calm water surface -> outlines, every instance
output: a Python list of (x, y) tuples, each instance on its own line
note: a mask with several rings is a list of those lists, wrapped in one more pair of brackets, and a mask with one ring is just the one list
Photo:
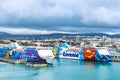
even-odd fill
[(3, 63), (1, 61), (0, 66), (0, 80), (120, 80), (120, 63), (114, 62), (105, 63), (103, 62), (87, 62), (75, 60), (61, 59), (55, 59), (52, 61), (53, 63), (54, 64), (47, 67), (30, 67), (25, 65), (21, 65), (17, 64), (18, 65), (13, 64)]

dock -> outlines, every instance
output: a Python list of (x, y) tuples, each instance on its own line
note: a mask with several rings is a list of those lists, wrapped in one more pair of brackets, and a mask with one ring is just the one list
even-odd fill
[(48, 64), (41, 64), (35, 63), (27, 62), (20, 60), (14, 60), (2, 58), (0, 58), (0, 62), (10, 63), (11, 64), (24, 64), (28, 66), (38, 67), (43, 66), (48, 66)]
[(120, 58), (111, 58), (111, 61), (116, 62), (120, 62)]
[(113, 55), (113, 58), (111, 58), (111, 61), (116, 62), (120, 62), (120, 55)]
[(14, 64), (24, 64), (24, 62), (20, 60), (14, 60), (2, 58), (0, 58), (0, 62), (2, 62)]

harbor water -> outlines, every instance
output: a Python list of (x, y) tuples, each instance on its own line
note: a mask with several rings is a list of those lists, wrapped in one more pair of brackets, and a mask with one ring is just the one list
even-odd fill
[(51, 62), (53, 62), (53, 65), (50, 65), (46, 67), (33, 67), (27, 66), (23, 64), (12, 64), (0, 62), (0, 80), (120, 80), (120, 73), (119, 75), (120, 69), (120, 63), (118, 62), (107, 62), (109, 63), (103, 62), (88, 62), (76, 60), (62, 59), (55, 59)]

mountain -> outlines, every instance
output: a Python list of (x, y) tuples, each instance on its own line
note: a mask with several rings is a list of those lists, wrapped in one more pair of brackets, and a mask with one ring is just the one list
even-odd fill
[(120, 38), (120, 34), (114, 34), (116, 35), (111, 35), (111, 37)]
[(79, 34), (82, 36), (111, 36), (109, 34), (101, 33), (87, 33), (83, 34)]
[(11, 34), (4, 32), (0, 32), (0, 36), (7, 36), (11, 35)]
[(0, 32), (0, 39), (44, 39), (57, 38), (61, 38), (65, 36), (67, 37), (68, 36), (79, 36), (77, 35), (82, 36), (92, 36), (90, 37), (97, 36), (101, 36), (99, 37), (104, 36), (115, 38), (120, 38), (120, 34), (108, 35), (110, 34), (100, 33), (91, 33), (77, 34), (64, 34), (66, 33), (62, 34), (64, 33), (59, 33), (47, 34), (43, 34), (35, 35), (37, 34), (29, 35), (26, 34), (24, 35), (17, 34), (15, 35), (4, 32)]
[(6, 39), (11, 36), (11, 34), (4, 32), (0, 32), (0, 39)]

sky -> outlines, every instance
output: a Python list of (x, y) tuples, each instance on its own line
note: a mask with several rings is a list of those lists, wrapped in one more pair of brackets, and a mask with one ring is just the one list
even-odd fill
[(120, 33), (120, 0), (0, 0), (0, 32), (7, 32), (13, 34), (40, 34), (59, 33), (104, 33), (113, 34)]

